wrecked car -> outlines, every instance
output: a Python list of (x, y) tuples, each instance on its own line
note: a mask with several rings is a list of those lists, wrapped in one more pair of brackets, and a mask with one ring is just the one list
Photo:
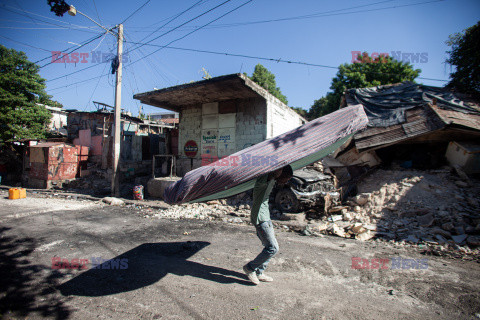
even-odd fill
[(276, 185), (271, 196), (277, 210), (283, 213), (295, 213), (313, 207), (321, 207), (325, 212), (325, 207), (329, 207), (331, 203), (335, 204), (339, 203), (340, 198), (340, 194), (335, 187), (334, 178), (330, 175), (325, 174), (314, 169), (307, 167), (294, 171), (293, 176), (288, 183), (283, 186)]

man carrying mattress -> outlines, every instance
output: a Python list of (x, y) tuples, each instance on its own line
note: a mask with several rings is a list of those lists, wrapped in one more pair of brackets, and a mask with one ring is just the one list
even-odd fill
[(253, 189), (253, 202), (251, 212), (251, 223), (255, 226), (258, 238), (260, 239), (264, 247), (260, 254), (253, 260), (245, 265), (243, 269), (250, 281), (258, 286), (259, 281), (270, 282), (274, 279), (264, 274), (264, 272), (270, 260), (279, 250), (278, 244), (274, 234), (273, 225), (271, 221), (269, 207), (269, 197), (275, 183), (282, 185), (289, 181), (293, 174), (292, 166), (288, 165), (282, 168), (258, 178)]

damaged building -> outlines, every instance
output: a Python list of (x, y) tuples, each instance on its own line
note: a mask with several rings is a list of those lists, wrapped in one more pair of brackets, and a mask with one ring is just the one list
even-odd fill
[(133, 97), (143, 103), (179, 113), (179, 145), (176, 174), (180, 176), (191, 170), (212, 162), (270, 138), (274, 137), (297, 127), (305, 123), (305, 119), (253, 81), (243, 74), (232, 74), (205, 80), (138, 94)]
[[(369, 119), (368, 128), (354, 136), (350, 145), (336, 154), (336, 159), (345, 164), (376, 166), (381, 162), (391, 163), (396, 162), (406, 168), (416, 168), (421, 169), (434, 168), (446, 164), (463, 166), (469, 173), (480, 173), (480, 163), (477, 159), (478, 155), (480, 136), (480, 104), (469, 96), (442, 88), (422, 85), (409, 82), (404, 82), (399, 84), (357, 89), (348, 89), (343, 98), (341, 107), (362, 104)], [(471, 153), (472, 160), (453, 155), (461, 148), (466, 153)], [(463, 164), (467, 162), (471, 163), (466, 168)]]

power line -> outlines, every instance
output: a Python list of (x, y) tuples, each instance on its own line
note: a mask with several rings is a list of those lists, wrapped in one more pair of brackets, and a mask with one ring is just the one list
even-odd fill
[(66, 85), (58, 87), (52, 89), (48, 89), (52, 91), (55, 90), (72, 86), (77, 84), (86, 82), (92, 80), (107, 76), (108, 76), (108, 72), (107, 74), (105, 74), (98, 76), (76, 82)]
[[(249, 3), (253, 1), (254, 0), (249, 0), (224, 14), (217, 18), (192, 31), (181, 37), (176, 39), (169, 42), (166, 46), (168, 46), (173, 43), (180, 40), (197, 31), (198, 31), (212, 23), (235, 11), (239, 9)], [(140, 60), (145, 58), (163, 49), (163, 47), (152, 52), (140, 59)], [(128, 65), (129, 66), (139, 61), (139, 60), (133, 62)], [(231, 0), (227, 0), (226, 2), (230, 1)]]
[[(177, 50), (193, 52), (212, 54), (219, 55), (239, 57), (273, 62), (282, 63), (303, 65), (308, 66), (325, 68), (334, 69), (339, 69), (339, 67), (313, 63), (298, 61), (286, 60), (279, 58), (270, 58), (241, 54), (237, 54), (224, 52), (220, 52), (205, 50), (187, 48), (175, 47), (170, 46), (166, 45), (165, 46), (152, 44), (144, 44), (146, 45), (155, 47), (159, 47), (160, 49), (164, 49), (164, 48)], [(422, 77), (418, 77), (418, 79), (447, 82), (448, 80), (430, 78)], [(372, 72), (377, 74), (394, 75), (394, 74), (385, 73), (377, 72)], [(138, 61), (138, 60), (128, 65), (129, 66)]]
[(308, 15), (291, 17), (275, 19), (246, 22), (235, 23), (211, 26), (210, 28), (219, 28), (240, 26), (258, 24), (276, 22), (293, 20), (297, 20), (317, 18), (332, 16), (345, 15), (357, 13), (370, 12), (404, 7), (415, 6), (425, 4), (446, 1), (444, 0), (434, 0), (430, 1), (426, 1), (412, 4), (398, 5), (381, 8), (375, 8), (355, 11), (334, 13), (332, 12), (349, 10), (361, 7), (369, 6), (391, 1), (383, 1), (367, 5), (352, 7), (348, 8), (329, 11), (323, 13), (319, 13)]
[(174, 16), (168, 21), (164, 24), (149, 34), (140, 40), (141, 43), (143, 41), (151, 35), (163, 28), (170, 23), (179, 17), (193, 8), (205, 0), (199, 0), (199, 1), (195, 3), (191, 6), (185, 10)]
[[(274, 19), (253, 21), (247, 22), (242, 22), (226, 24), (218, 24), (209, 26), (207, 29), (211, 29), (233, 27), (239, 26), (259, 24), (284, 21), (295, 20), (311, 19), (316, 18), (321, 18), (331, 16), (346, 15), (350, 14), (368, 12), (399, 8), (404, 7), (415, 6), (425, 4), (446, 1), (444, 0), (438, 0), (426, 1), (417, 3), (385, 7), (381, 8), (377, 8), (362, 10), (348, 12), (344, 12), (334, 13), (340, 11), (344, 11), (358, 8), (370, 6), (393, 1), (395, 0), (388, 0), (386, 1), (382, 1), (369, 4), (328, 11), (322, 12), (318, 12), (313, 14), (297, 16)], [(185, 28), (179, 29), (182, 30), (195, 28), (198, 26), (191, 26)], [(149, 32), (146, 30), (141, 31), (129, 31), (132, 32)], [(143, 27), (137, 27), (140, 28), (145, 28)]]
[[(97, 36), (86, 40), (80, 45), (75, 45), (61, 51), (61, 52), (65, 52), (74, 48), (79, 49), (77, 48), (82, 47), (87, 44), (97, 39), (103, 35), (104, 34), (101, 34)], [(51, 58), (51, 55), (39, 60), (38, 60), (34, 62), (36, 64), (43, 61)]]
[[(212, 8), (193, 18), (184, 23), (183, 23), (176, 27), (154, 38), (149, 41), (154, 41), (160, 38), (185, 25), (212, 11), (229, 2), (233, 0), (227, 0)], [(130, 51), (133, 51), (137, 49), (138, 48), (135, 48)]]
[[(97, 89), (101, 79), (101, 77), (99, 77), (96, 85), (90, 97), (90, 98), (85, 107), (84, 110), (85, 111), (92, 99), (95, 92), (96, 92), (96, 88)], [(106, 64), (102, 72), (101, 73), (102, 76), (103, 74), (104, 73), (107, 66)]]
[(146, 2), (131, 14), (120, 23), (123, 24), (135, 14), (150, 2), (152, 0), (147, 0)]
[[(2, 5), (2, 9), (6, 10), (15, 14), (23, 16), (28, 18), (34, 20), (40, 21), (50, 25), (52, 25), (66, 29), (71, 29), (80, 31), (85, 32), (93, 33), (92, 27), (89, 27), (77, 25), (51, 18), (31, 12), (24, 10), (23, 9), (24, 14), (14, 11), (5, 7), (8, 5)], [(69, 25), (70, 26), (65, 26), (33, 17), (29, 16), (32, 15), (39, 16), (41, 17), (50, 20)], [(15, 7), (7, 6), (12, 8), (15, 10), (19, 10)], [(90, 30), (85, 30), (85, 29), (89, 29)]]
[(0, 37), (4, 38), (10, 41), (18, 43), (22, 45), (26, 46), (40, 50), (48, 52), (49, 52), (51, 51), (42, 48), (30, 45), (13, 39), (6, 37), (2, 35), (0, 35)]
[(94, 5), (95, 10), (97, 17), (101, 24), (103, 24), (100, 18), (97, 8), (95, 0), (92, 0)]
[[(39, 67), (42, 68), (56, 62), (57, 61), (63, 58), (64, 54), (69, 54), (78, 49), (86, 45), (103, 36), (105, 34), (100, 34), (99, 36), (92, 38), (94, 39), (89, 40), (81, 45), (73, 48), (74, 49), (68, 52), (62, 52), (59, 56), (59, 57)], [(87, 69), (89, 68), (84, 68)], [(75, 71), (74, 73), (76, 73)]]

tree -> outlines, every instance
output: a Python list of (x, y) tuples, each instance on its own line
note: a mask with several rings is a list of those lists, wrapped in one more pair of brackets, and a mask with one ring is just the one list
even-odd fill
[(290, 108), (296, 112), (296, 113), (305, 118), (307, 117), (307, 110), (304, 109), (300, 107), (292, 107)]
[(363, 53), (362, 57), (359, 55), (359, 63), (344, 64), (340, 65), (336, 75), (332, 80), (330, 88), (332, 91), (327, 93), (325, 97), (315, 100), (308, 113), (308, 119), (311, 120), (335, 111), (339, 108), (342, 97), (347, 89), (370, 87), (398, 83), (405, 81), (413, 81), (420, 73), (421, 69), (414, 69), (410, 64), (395, 60), (391, 57), (385, 56), (380, 56), (375, 58), (369, 57), (367, 53)]
[(450, 74), (450, 81), (447, 85), (447, 87), (452, 88), (464, 93), (468, 93), (476, 95), (480, 95), (480, 20), (477, 24), (467, 29), (460, 33), (456, 33), (449, 36), (449, 40), (445, 43), (450, 46), (451, 50), (446, 52), (451, 56), (445, 61), (450, 65), (455, 66), (456, 70)]
[(264, 88), (270, 93), (287, 105), (288, 105), (288, 101), (286, 97), (281, 93), (280, 88), (276, 87), (275, 75), (262, 65), (261, 64), (257, 64), (251, 77), (250, 78), (255, 82)]
[(51, 117), (51, 113), (40, 103), (49, 103), (51, 97), (45, 93), (45, 81), (38, 73), (39, 67), (28, 60), (26, 54), (12, 49), (8, 49), (4, 46), (0, 44), (0, 141), (9, 141), (27, 138), (32, 139), (45, 137), (47, 125)]

